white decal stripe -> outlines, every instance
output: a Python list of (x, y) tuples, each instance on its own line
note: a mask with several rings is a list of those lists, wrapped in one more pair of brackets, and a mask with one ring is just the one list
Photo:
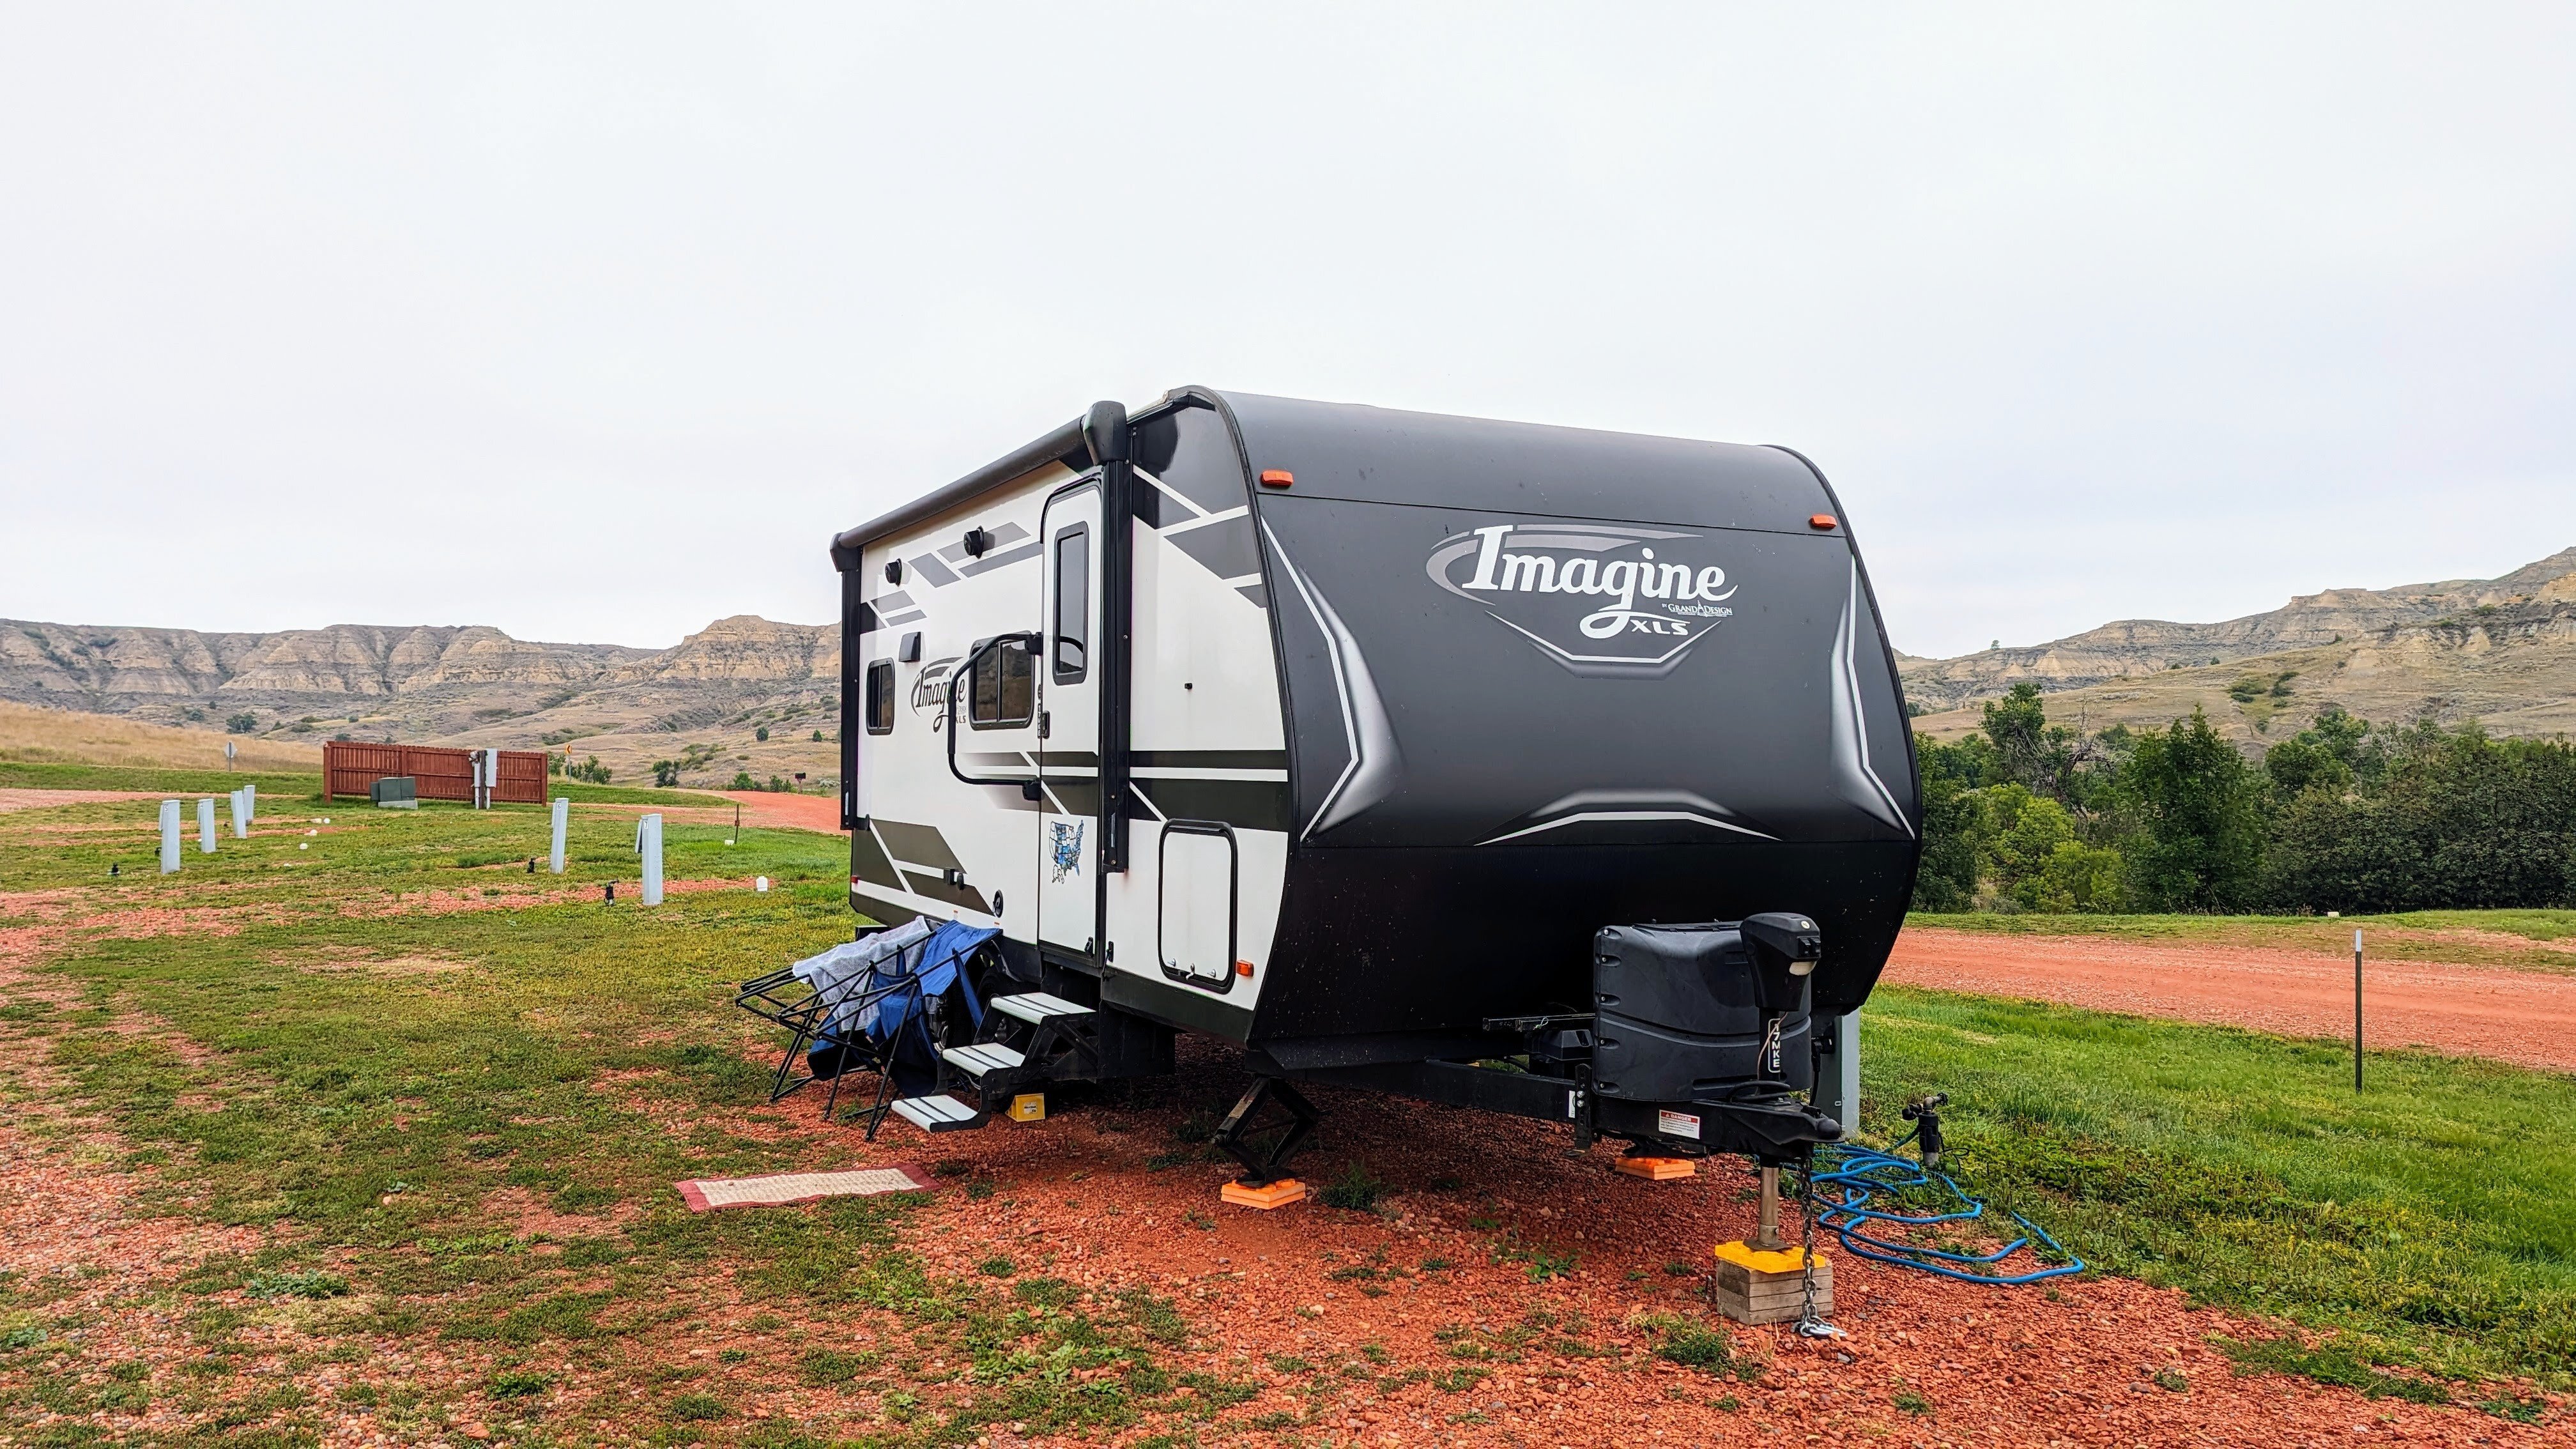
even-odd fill
[(1160, 534), (1166, 538), (1206, 526), (1248, 516), (1250, 511), (1247, 504), (1212, 513), (1202, 513), (1199, 517), (1159, 529)]
[(1580, 813), (1490, 838), (1477, 843), (1483, 845), (1499, 843), (1573, 824), (1604, 821), (1679, 821), (1690, 822), (1765, 840), (1777, 840), (1776, 836), (1697, 813), (1686, 811), (1599, 811)]

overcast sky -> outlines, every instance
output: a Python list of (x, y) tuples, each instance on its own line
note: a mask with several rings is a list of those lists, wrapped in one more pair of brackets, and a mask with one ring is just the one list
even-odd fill
[(1801, 448), (1840, 488), (1899, 648), (1941, 654), (2059, 636), (2117, 617), (2223, 619), (2322, 588), (2497, 574), (2576, 540), (2576, 7), (2250, 7), (1170, 6), (132, 6), (0, 2), (0, 617), (249, 630), (355, 623), (493, 623), (520, 637), (661, 645), (731, 612), (819, 623), (834, 612), (826, 538), (1008, 450), (1105, 396), (1140, 405), (1179, 383)]

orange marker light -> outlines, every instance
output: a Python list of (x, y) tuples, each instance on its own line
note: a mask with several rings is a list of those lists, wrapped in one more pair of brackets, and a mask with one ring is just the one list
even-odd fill
[(1248, 960), (1239, 960), (1235, 964), (1237, 975), (1248, 978), (1254, 974), (1254, 965)]
[(1815, 514), (1809, 518), (1808, 523), (1811, 528), (1819, 530), (1830, 530), (1838, 526), (1838, 521), (1833, 515), (1823, 514)]
[(1294, 481), (1293, 475), (1289, 470), (1273, 469), (1261, 471), (1257, 480), (1263, 487), (1282, 488), (1292, 486)]

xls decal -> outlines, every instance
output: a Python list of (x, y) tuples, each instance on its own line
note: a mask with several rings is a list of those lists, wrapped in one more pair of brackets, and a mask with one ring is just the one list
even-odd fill
[(1670, 672), (1692, 646), (1734, 612), (1728, 602), (1738, 590), (1723, 568), (1686, 548), (1699, 534), (1628, 526), (1550, 522), (1490, 525), (1444, 541), (1426, 559), (1426, 574), (1439, 587), (1471, 601), (1568, 670), (1582, 676), (1661, 676)]

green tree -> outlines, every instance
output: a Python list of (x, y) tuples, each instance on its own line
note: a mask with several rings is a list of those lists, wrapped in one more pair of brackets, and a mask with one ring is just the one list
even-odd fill
[(676, 760), (664, 759), (653, 762), (651, 769), (655, 785), (661, 787), (672, 787), (678, 784), (681, 771), (680, 763)]
[(1981, 870), (1982, 812), (1977, 794), (1954, 776), (1925, 770), (1923, 782), (1923, 848), (1911, 903), (1912, 909), (1935, 912), (1958, 912), (1973, 909)]
[(250, 733), (257, 729), (258, 722), (255, 714), (248, 711), (241, 711), (228, 716), (225, 723), (227, 733), (239, 734)]
[(2135, 889), (2141, 905), (2160, 910), (2221, 911), (2241, 909), (2252, 900), (2263, 863), (2265, 837), (2255, 779), (2243, 756), (2211, 728), (2204, 713), (2196, 708), (2189, 720), (2176, 720), (2167, 730), (2140, 732), (2122, 774), (2122, 788), (2134, 799), (2145, 833), (2131, 855)]
[(2047, 723), (2040, 688), (2033, 682), (2017, 682), (2003, 699), (1986, 702), (1982, 711), (1982, 732), (1993, 748), (1996, 778), (2054, 798), (2064, 798), (2066, 782), (2075, 765), (2073, 731)]

